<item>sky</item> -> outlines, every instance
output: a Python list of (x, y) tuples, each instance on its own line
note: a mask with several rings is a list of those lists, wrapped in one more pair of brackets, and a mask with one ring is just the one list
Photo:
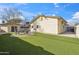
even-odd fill
[(79, 20), (79, 3), (0, 3), (0, 14), (4, 8), (15, 8), (19, 10), (21, 13), (22, 11), (23, 16), (29, 20), (30, 22), (33, 18), (34, 17), (38, 15), (41, 14), (48, 16), (59, 16), (63, 17), (66, 21), (73, 23), (74, 22), (78, 22)]

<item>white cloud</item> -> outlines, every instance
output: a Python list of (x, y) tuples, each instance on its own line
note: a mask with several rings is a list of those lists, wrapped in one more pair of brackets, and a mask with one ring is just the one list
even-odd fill
[(52, 14), (52, 16), (56, 16), (56, 14)]
[(38, 11), (37, 15), (43, 15), (43, 13), (39, 12)]
[[(27, 6), (29, 4), (27, 3), (15, 3), (14, 2), (13, 7), (15, 7), (18, 6), (16, 7), (21, 6)], [(8, 5), (11, 6), (13, 5)]]
[(65, 8), (71, 5), (72, 4), (67, 4), (62, 6), (64, 7)]
[(73, 16), (72, 18), (78, 20), (79, 20), (79, 12), (76, 12)]
[(33, 17), (37, 15), (31, 12), (20, 10), (21, 13), (22, 11), (23, 16), (27, 18), (28, 19), (30, 20), (28, 21), (32, 20)]
[(20, 11), (26, 16), (34, 16), (35, 14), (31, 12), (25, 11)]
[(5, 11), (3, 10), (8, 8), (4, 6), (0, 6), (0, 12)]
[(4, 12), (5, 9), (15, 8), (13, 7), (9, 5), (10, 6), (4, 5), (0, 5), (0, 12)]
[[(28, 3), (13, 3), (13, 4), (8, 4), (7, 6), (6, 4), (0, 4), (0, 10), (2, 10), (6, 8), (7, 9), (7, 8), (16, 8), (16, 7), (20, 7), (20, 6), (27, 6), (28, 5)], [(23, 7), (24, 8), (24, 7)], [(26, 7), (25, 7), (26, 8)]]
[(67, 21), (70, 26), (74, 26), (75, 24), (75, 20), (71, 19), (67, 20)]
[(72, 16), (72, 18), (67, 21), (72, 25), (79, 23), (79, 12), (75, 12)]
[(54, 7), (59, 7), (58, 3), (54, 3)]

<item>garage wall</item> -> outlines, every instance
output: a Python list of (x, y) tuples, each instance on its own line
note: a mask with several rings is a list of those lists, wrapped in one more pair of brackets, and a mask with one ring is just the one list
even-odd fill
[(49, 18), (42, 17), (38, 18), (34, 23), (31, 24), (34, 26), (38, 25), (40, 27), (35, 30), (38, 32), (45, 33), (54, 34), (58, 34), (58, 23), (57, 19), (53, 18)]

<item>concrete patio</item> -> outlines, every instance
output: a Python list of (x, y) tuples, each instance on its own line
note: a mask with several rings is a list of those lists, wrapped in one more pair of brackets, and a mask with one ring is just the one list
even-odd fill
[(5, 34), (7, 33), (5, 32), (0, 32), (0, 35)]
[(59, 34), (59, 36), (63, 36), (70, 37), (77, 38), (76, 34), (72, 32), (64, 32), (66, 33)]

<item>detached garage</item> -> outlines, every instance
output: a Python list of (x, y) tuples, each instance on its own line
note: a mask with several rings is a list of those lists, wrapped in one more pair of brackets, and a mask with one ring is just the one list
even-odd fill
[(57, 34), (64, 33), (66, 30), (66, 26), (67, 22), (61, 17), (57, 16), (48, 16), (42, 15), (38, 15), (37, 17), (32, 20), (31, 25), (31, 29), (33, 29), (33, 31), (44, 33), (53, 34)]

